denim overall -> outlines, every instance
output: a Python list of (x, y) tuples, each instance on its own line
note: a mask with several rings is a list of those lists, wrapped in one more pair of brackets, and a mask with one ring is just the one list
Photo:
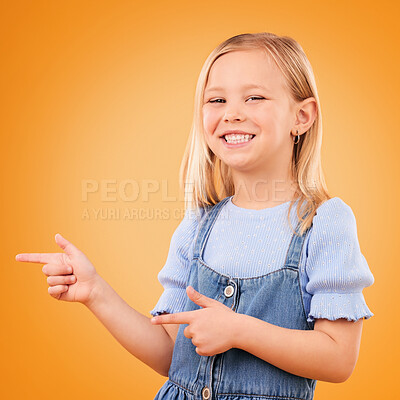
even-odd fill
[[(169, 372), (169, 378), (159, 390), (154, 400), (166, 399), (171, 400), (232, 400), (267, 399), (280, 400), (284, 399), (313, 400), (316, 381), (289, 373), (243, 350), (236, 348), (211, 356), (201, 356), (196, 353), (195, 348), (190, 339), (185, 337), (183, 332), (188, 324), (181, 324), (178, 331)], [(229, 196), (207, 209), (196, 239), (188, 284), (204, 295), (219, 301), (236, 312), (249, 315), (275, 325), (291, 329), (304, 330), (314, 330), (314, 323), (307, 320), (302, 298), (298, 266), (305, 237), (310, 228), (301, 236), (293, 234), (288, 250), (285, 263), (280, 269), (263, 275), (251, 278), (238, 278), (216, 272), (204, 262), (203, 255), (205, 244), (220, 210), (229, 198)], [(184, 311), (189, 311), (202, 308), (187, 298)], [(299, 233), (299, 223), (295, 229)]]

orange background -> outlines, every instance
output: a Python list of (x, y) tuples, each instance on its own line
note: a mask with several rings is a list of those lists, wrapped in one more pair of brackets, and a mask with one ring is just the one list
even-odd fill
[[(1, 307), (1, 350), (0, 397), (4, 399), (151, 399), (166, 380), (126, 351), (84, 305), (57, 301), (49, 295), (41, 264), (17, 263), (13, 257), (19, 252), (59, 252), (53, 236), (59, 232), (85, 252), (98, 271), (131, 306), (147, 316), (163, 291), (156, 277), (166, 259), (171, 236), (180, 220), (173, 212), (184, 208), (178, 185), (178, 170), (191, 124), (195, 85), (203, 62), (214, 47), (227, 38), (240, 33), (266, 31), (293, 37), (302, 45), (313, 66), (321, 100), (324, 126), (323, 165), (331, 195), (341, 197), (352, 209), (356, 217), (360, 246), (375, 277), (375, 283), (363, 292), (374, 317), (364, 322), (362, 342), (358, 363), (352, 377), (341, 385), (318, 381), (315, 399), (380, 399), (396, 393), (399, 354), (397, 301), (399, 268), (395, 252), (399, 242), (398, 227), (399, 165), (396, 159), (400, 143), (398, 131), (399, 53), (398, 40), (399, 6), (397, 2), (325, 1), (167, 1), (17, 1), (2, 3), (0, 15), (1, 53), (0, 73), (1, 89), (1, 182), (2, 236), (0, 297)], [(127, 178), (142, 185), (147, 180), (167, 183), (169, 197), (160, 189), (146, 197), (143, 191), (135, 202), (95, 192), (82, 199), (82, 183), (91, 179), (102, 185), (108, 180), (115, 180), (109, 187), (118, 189)], [(166, 209), (166, 218), (113, 219), (112, 214), (97, 218), (83, 219), (84, 210), (100, 209), (104, 212), (127, 209)]]

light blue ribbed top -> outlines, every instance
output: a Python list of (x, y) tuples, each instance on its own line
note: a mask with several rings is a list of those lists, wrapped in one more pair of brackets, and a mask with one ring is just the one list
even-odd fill
[[(312, 322), (317, 318), (325, 318), (332, 320), (340, 318), (355, 321), (363, 317), (367, 319), (374, 315), (366, 304), (362, 290), (375, 282), (367, 262), (360, 249), (357, 233), (356, 219), (351, 208), (338, 197), (333, 197), (319, 206), (313, 220), (313, 224), (305, 239), (299, 266), (301, 288), (308, 321)], [(287, 215), (290, 202), (283, 203), (274, 207), (257, 210), (242, 208), (235, 205), (231, 196), (220, 212), (206, 242), (203, 255), (204, 262), (217, 272), (234, 277), (245, 278), (260, 276), (282, 268), (293, 232), (288, 224)], [(204, 217), (204, 211), (188, 210), (172, 236), (166, 262), (157, 277), (165, 290), (150, 313), (156, 315), (166, 312), (173, 313), (182, 311), (187, 297), (185, 288), (188, 282), (194, 243), (198, 230), (200, 218)], [(290, 217), (293, 229), (297, 224), (296, 202), (291, 211)]]

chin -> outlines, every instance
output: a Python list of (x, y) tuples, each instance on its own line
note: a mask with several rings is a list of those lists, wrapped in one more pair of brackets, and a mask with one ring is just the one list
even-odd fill
[(246, 160), (247, 161), (237, 162), (228, 162), (224, 160), (221, 160), (228, 166), (229, 166), (232, 171), (235, 171), (246, 172), (251, 170), (251, 164)]

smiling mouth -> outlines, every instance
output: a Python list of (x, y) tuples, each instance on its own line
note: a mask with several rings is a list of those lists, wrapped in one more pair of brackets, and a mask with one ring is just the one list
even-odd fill
[(235, 144), (248, 142), (254, 138), (256, 136), (253, 134), (226, 134), (228, 135), (224, 135), (223, 137), (226, 142), (230, 144)]

